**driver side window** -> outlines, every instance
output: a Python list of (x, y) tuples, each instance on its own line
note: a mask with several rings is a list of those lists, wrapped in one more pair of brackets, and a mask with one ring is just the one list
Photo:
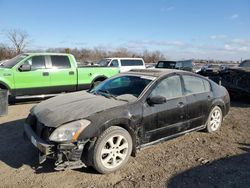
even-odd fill
[(156, 96), (162, 96), (166, 98), (167, 99), (169, 99), (181, 97), (183, 96), (181, 82), (180, 77), (176, 75), (177, 76), (172, 76), (164, 79), (160, 81), (160, 82), (154, 89), (151, 94), (151, 97)]
[(45, 56), (34, 56), (32, 57), (27, 60), (26, 60), (24, 64), (28, 64), (31, 65), (31, 70), (44, 69), (45, 67)]

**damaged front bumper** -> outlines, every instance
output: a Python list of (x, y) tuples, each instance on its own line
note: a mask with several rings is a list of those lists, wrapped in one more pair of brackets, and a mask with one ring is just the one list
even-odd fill
[(39, 151), (39, 162), (40, 164), (44, 162), (47, 158), (51, 158), (55, 160), (56, 160), (55, 165), (55, 170), (74, 169), (85, 167), (86, 167), (84, 163), (82, 162), (81, 158), (84, 146), (86, 142), (66, 143), (54, 143), (48, 142), (42, 139), (37, 135), (29, 124), (25, 123), (24, 126), (24, 137), (30, 141)]

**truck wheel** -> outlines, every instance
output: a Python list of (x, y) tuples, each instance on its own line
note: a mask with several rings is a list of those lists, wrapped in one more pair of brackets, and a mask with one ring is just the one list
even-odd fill
[(210, 133), (217, 131), (221, 126), (222, 121), (223, 117), (222, 111), (220, 107), (218, 106), (214, 106), (216, 107), (213, 107), (209, 115), (206, 125), (206, 131)]
[(11, 95), (10, 91), (5, 87), (1, 85), (0, 86), (0, 90), (3, 89), (3, 90), (7, 90), (8, 102), (10, 104), (15, 104), (15, 97)]
[(116, 126), (112, 126), (103, 132), (97, 140), (94, 147), (93, 154), (93, 165), (96, 170), (101, 173), (110, 173), (120, 168), (127, 163), (132, 151), (132, 139), (129, 133), (124, 129), (120, 127)]
[(10, 105), (14, 105), (16, 103), (16, 99), (15, 96), (13, 96), (9, 95), (8, 97), (8, 101)]

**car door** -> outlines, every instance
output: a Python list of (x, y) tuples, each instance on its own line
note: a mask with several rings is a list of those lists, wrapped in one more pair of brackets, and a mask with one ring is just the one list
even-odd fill
[(71, 65), (70, 61), (68, 56), (64, 55), (51, 55), (50, 57), (51, 69), (49, 69), (49, 72), (51, 80), (51, 90), (53, 93), (68, 92), (72, 91), (76, 91), (77, 83), (77, 72), (76, 68)]
[(183, 79), (185, 95), (186, 95), (188, 113), (187, 111), (187, 119), (189, 122), (189, 128), (195, 128), (205, 124), (208, 113), (210, 108), (209, 107), (211, 100), (212, 95), (209, 82), (206, 80), (196, 76), (192, 75), (183, 75), (182, 77)]
[(143, 123), (145, 135), (144, 143), (155, 141), (162, 138), (174, 135), (185, 130), (186, 123), (186, 113), (187, 109), (186, 102), (183, 92), (180, 76), (178, 75), (174, 75), (163, 79), (158, 83), (157, 83), (155, 87), (152, 91), (148, 98), (155, 96), (162, 96), (166, 98), (166, 103), (161, 104), (149, 105), (146, 101), (143, 107)]
[[(47, 57), (45, 56), (41, 56), (37, 55), (39, 56), (33, 56), (28, 59), (23, 63), (18, 66), (18, 68), (14, 71), (15, 89), (16, 87), (15, 94), (16, 96), (21, 95), (30, 95), (47, 94), (47, 90), (50, 86), (50, 75), (49, 77), (46, 61), (47, 63)], [(23, 64), (27, 64), (31, 65), (31, 70), (26, 71), (22, 71), (20, 68)]]

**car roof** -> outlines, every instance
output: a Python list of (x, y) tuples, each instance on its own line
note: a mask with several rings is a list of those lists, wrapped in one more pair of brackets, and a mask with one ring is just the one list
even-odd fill
[(72, 54), (66, 53), (57, 53), (43, 52), (27, 52), (29, 53), (24, 53), (24, 55), (70, 55)]
[(180, 70), (172, 69), (164, 69), (159, 68), (155, 69), (133, 69), (123, 74), (139, 75), (148, 76), (159, 77), (167, 75), (173, 73), (188, 73), (190, 72)]

